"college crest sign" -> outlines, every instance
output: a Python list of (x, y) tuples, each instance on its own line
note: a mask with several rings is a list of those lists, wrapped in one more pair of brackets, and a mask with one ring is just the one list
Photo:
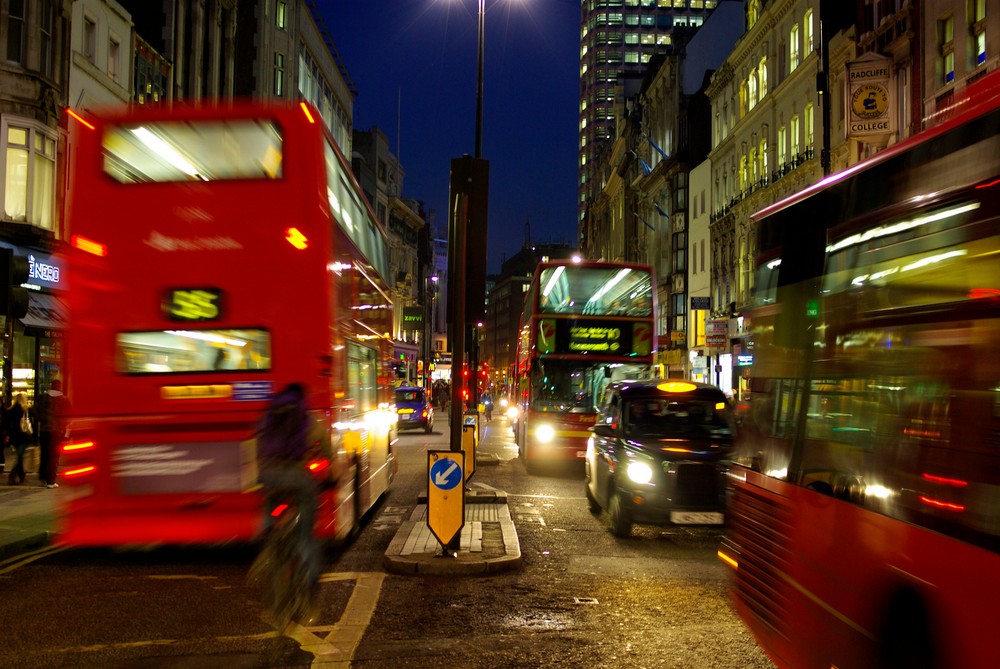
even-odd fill
[(876, 142), (891, 135), (895, 130), (893, 117), (890, 111), (893, 107), (891, 82), (892, 74), (891, 59), (873, 54), (867, 54), (861, 58), (847, 64), (847, 94), (845, 98), (847, 109), (847, 137), (867, 141)]

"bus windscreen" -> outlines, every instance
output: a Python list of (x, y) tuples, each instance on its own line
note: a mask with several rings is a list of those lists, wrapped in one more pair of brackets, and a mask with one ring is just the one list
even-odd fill
[(573, 267), (568, 269), (562, 265), (543, 269), (540, 275), (539, 285), (541, 292), (539, 302), (539, 313), (645, 317), (652, 315), (652, 280), (650, 272), (638, 269), (614, 267), (608, 268)]

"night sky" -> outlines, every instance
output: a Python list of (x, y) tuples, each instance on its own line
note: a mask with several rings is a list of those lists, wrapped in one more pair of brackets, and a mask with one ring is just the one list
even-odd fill
[[(577, 136), (579, 85), (579, 0), (486, 0), (482, 156), (490, 162), (488, 271), (499, 272), (501, 261), (517, 252), (525, 241), (525, 220), (530, 221), (532, 242), (577, 242)], [(362, 131), (378, 125), (400, 157), (405, 174), (403, 197), (423, 200), (439, 237), (446, 234), (450, 159), (475, 152), (475, 132), (478, 0), (315, 0), (326, 27), (358, 91), (354, 112), (354, 128)]]

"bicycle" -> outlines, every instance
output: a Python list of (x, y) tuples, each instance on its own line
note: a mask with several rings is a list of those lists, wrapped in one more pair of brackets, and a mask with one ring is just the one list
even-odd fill
[(301, 622), (309, 613), (308, 609), (312, 598), (312, 589), (299, 548), (297, 538), (299, 515), (293, 496), (289, 495), (289, 501), (278, 505), (272, 513), (273, 524), (265, 539), (260, 552), (250, 569), (249, 581), (262, 588), (262, 603), (274, 616), (279, 630), (285, 630), (292, 621)]
[[(313, 613), (312, 603), (314, 583), (310, 575), (310, 570), (304, 561), (297, 535), (301, 515), (297, 506), (297, 496), (295, 490), (276, 490), (280, 500), (271, 513), (271, 525), (259, 554), (251, 566), (248, 579), (251, 584), (262, 589), (262, 603), (275, 617), (276, 627), (284, 632), (292, 621), (305, 625)], [(329, 460), (321, 459), (308, 462), (307, 468), (313, 477), (320, 477), (329, 466)]]

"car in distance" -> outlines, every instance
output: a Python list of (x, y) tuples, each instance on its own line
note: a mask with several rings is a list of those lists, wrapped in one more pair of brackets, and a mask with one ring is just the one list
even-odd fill
[(586, 496), (591, 513), (608, 510), (612, 533), (621, 537), (630, 536), (633, 523), (659, 525), (678, 524), (721, 525), (724, 521), (726, 482), (729, 461), (733, 447), (734, 426), (730, 404), (721, 390), (709, 384), (659, 379), (646, 381), (620, 381), (607, 386), (604, 402), (588, 443), (585, 459)]
[(412, 386), (400, 386), (395, 389), (395, 401), (397, 417), (397, 425), (399, 430), (414, 429), (422, 429), (429, 434), (433, 431), (434, 414), (432, 405), (429, 400), (427, 392), (423, 388)]

